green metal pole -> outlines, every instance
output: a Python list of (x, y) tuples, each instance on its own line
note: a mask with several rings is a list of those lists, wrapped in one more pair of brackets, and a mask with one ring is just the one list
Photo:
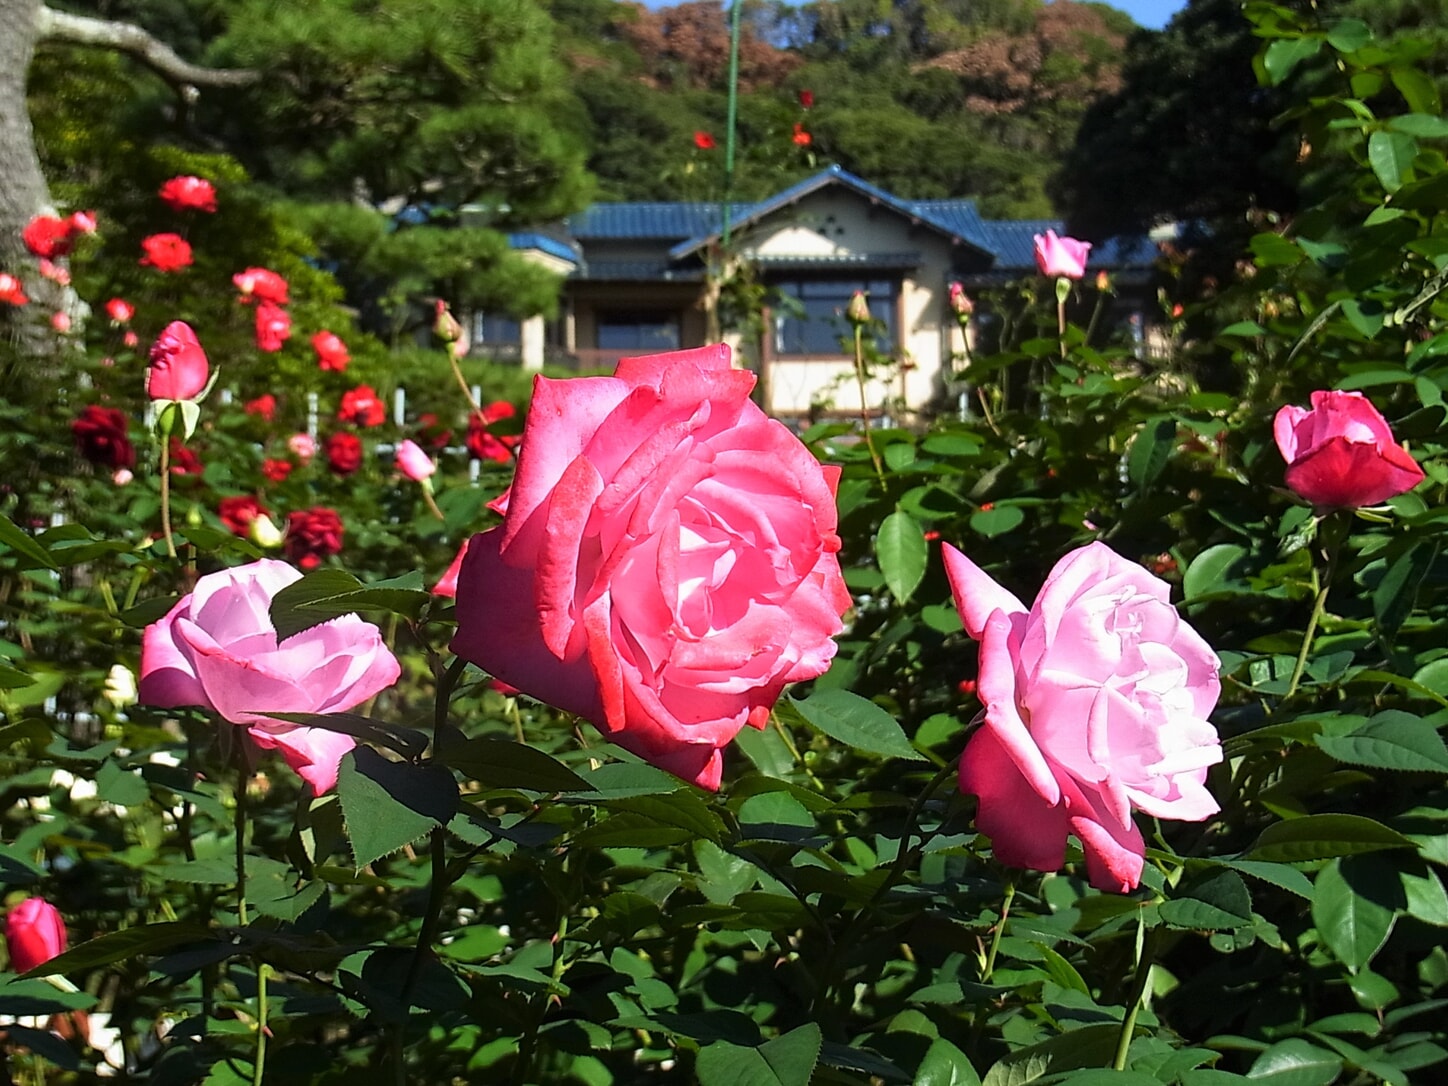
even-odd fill
[(740, 28), (743, 0), (733, 0), (731, 11), (725, 158), (722, 212), (721, 249), (727, 251), (731, 237), (731, 213), (732, 191), (735, 159)]

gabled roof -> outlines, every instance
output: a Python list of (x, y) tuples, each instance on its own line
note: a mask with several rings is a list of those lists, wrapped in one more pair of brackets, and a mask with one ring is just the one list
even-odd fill
[[(908, 201), (895, 196), (867, 182), (837, 165), (833, 165), (763, 201), (736, 210), (731, 217), (732, 228), (744, 229), (820, 190), (837, 185), (853, 190), (871, 202), (894, 211), (915, 225), (924, 226), (945, 236), (954, 243), (967, 245), (989, 256), (991, 251), (980, 233), (973, 229), (980, 221), (970, 201)], [(676, 261), (720, 240), (722, 227), (717, 217), (702, 230), (669, 250), (669, 257)], [(945, 213), (942, 205), (969, 205)]]
[[(717, 227), (721, 220), (722, 204), (717, 202), (624, 202), (595, 204), (565, 220), (565, 227), (574, 238), (585, 240), (595, 239), (622, 240), (670, 240), (691, 238)], [(732, 215), (736, 220), (754, 205), (741, 203), (731, 205)]]

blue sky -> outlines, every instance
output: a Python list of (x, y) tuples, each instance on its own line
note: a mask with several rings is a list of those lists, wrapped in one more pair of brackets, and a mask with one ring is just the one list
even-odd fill
[(1112, 6), (1129, 13), (1140, 25), (1155, 29), (1163, 28), (1171, 17), (1185, 6), (1185, 0), (1105, 0)]

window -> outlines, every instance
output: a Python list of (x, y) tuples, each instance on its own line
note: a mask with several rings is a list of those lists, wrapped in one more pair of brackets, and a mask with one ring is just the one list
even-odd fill
[(597, 315), (597, 346), (599, 350), (657, 352), (679, 349), (680, 344), (680, 329), (677, 315), (657, 312), (604, 312)]
[(888, 280), (829, 279), (781, 281), (773, 284), (783, 297), (775, 318), (775, 350), (778, 355), (809, 354), (837, 356), (848, 352), (847, 345), (854, 334), (844, 313), (856, 291), (865, 291), (871, 315), (878, 322), (875, 347), (883, 353), (892, 353), (897, 349), (896, 318), (898, 283)]
[(480, 345), (517, 345), (521, 343), (520, 325), (518, 320), (503, 314), (475, 312), (473, 324), (473, 343)]

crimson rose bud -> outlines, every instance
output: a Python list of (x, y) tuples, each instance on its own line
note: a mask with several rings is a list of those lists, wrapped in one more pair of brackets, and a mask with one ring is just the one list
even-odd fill
[(63, 953), (67, 947), (67, 932), (58, 910), (43, 899), (31, 897), (24, 900), (10, 910), (6, 916), (5, 937), (12, 968), (17, 973), (28, 972)]
[(183, 321), (174, 321), (164, 329), (151, 348), (150, 363), (147, 373), (147, 393), (152, 400), (194, 400), (206, 388), (209, 376), (209, 363), (193, 329)]
[(1311, 409), (1284, 405), (1274, 419), (1274, 437), (1286, 464), (1285, 484), (1301, 498), (1319, 508), (1353, 508), (1378, 504), (1414, 488), (1424, 477), (1424, 472), (1393, 436), (1387, 422), (1362, 392), (1316, 391), (1311, 394)]

